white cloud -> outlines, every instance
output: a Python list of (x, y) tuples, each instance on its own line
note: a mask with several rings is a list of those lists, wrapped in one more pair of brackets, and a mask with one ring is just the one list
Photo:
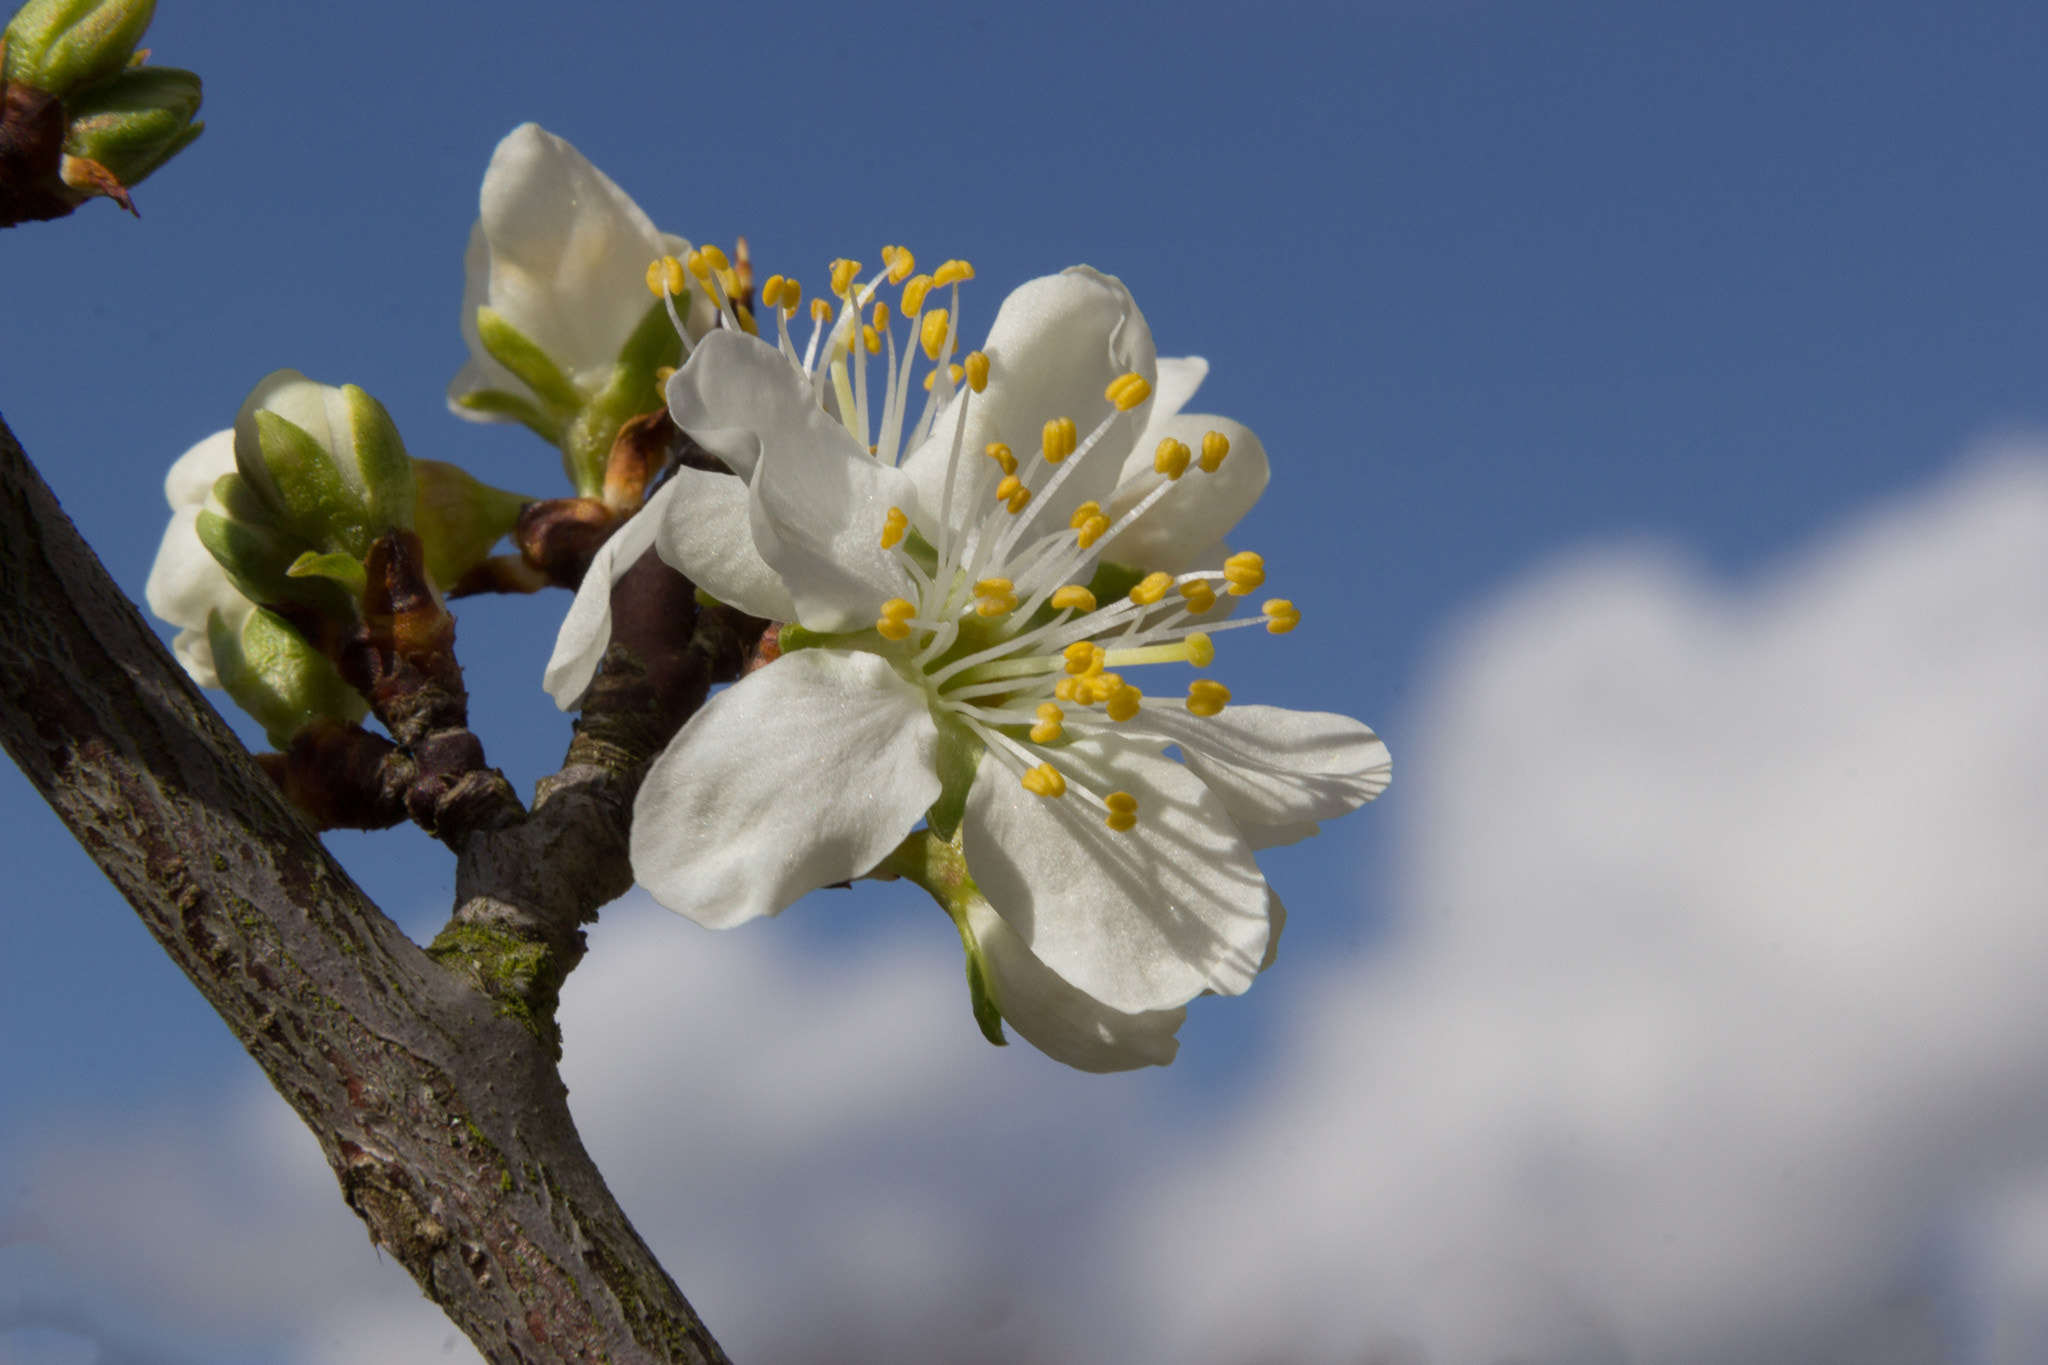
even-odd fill
[[(638, 902), (608, 912), (564, 1005), (572, 1099), (587, 1139), (636, 1221), (740, 1361), (1113, 1361), (1162, 1365), (1798, 1362), (2014, 1362), (2048, 1359), (2048, 464), (2015, 455), (1896, 508), (1756, 582), (1729, 588), (1651, 548), (1602, 550), (1540, 573), (1464, 625), (1436, 669), (1428, 712), (1397, 737), (1402, 781), (1384, 817), (1402, 822), (1397, 924), (1382, 948), (1347, 966), (1282, 955), (1299, 1001), (1260, 1086), (1225, 1113), (1163, 1076), (1086, 1077), (978, 1040), (944, 921), (847, 945), (799, 946), (775, 923), (709, 935)], [(254, 1358), (328, 1362), (472, 1359), (394, 1266), (376, 1264), (309, 1142), (272, 1098), (254, 1095), (243, 1110), (50, 1135), (0, 1233), (47, 1248), (84, 1306), (63, 1320), (0, 1308), (0, 1332), (115, 1322), (135, 1340), (202, 1340), (226, 1320)], [(791, 912), (862, 916), (899, 889), (866, 887)]]

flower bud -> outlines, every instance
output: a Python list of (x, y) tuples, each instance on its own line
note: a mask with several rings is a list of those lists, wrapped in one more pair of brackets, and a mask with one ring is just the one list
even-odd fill
[(4, 33), (5, 63), (0, 73), (5, 80), (37, 88), (61, 98), (115, 75), (130, 64), (136, 46), (153, 18), (155, 0), (28, 0), (9, 22)]
[(209, 619), (208, 636), (213, 663), (222, 687), (243, 710), (262, 725), (271, 744), (282, 751), (301, 727), (317, 718), (357, 721), (368, 711), (363, 698), (345, 683), (333, 664), (278, 615), (258, 607), (234, 627), (216, 610)]
[[(141, 67), (125, 71), (65, 101), (69, 124), (60, 176), (75, 189), (105, 193), (122, 200), (126, 192), (199, 136), (205, 125), (193, 121), (201, 103), (201, 80), (191, 72), (168, 67)], [(88, 162), (122, 191), (118, 194), (102, 186), (98, 175), (75, 163)]]

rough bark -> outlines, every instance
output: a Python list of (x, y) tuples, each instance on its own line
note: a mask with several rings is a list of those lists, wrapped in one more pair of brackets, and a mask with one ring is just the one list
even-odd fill
[[(727, 1359), (622, 1213), (579, 1140), (554, 1063), (551, 993), (582, 948), (578, 926), (621, 889), (626, 820), (641, 768), (687, 710), (664, 692), (659, 716), (586, 725), (564, 771), (545, 786), (533, 814), (462, 839), (456, 916), (431, 955), (414, 945), (367, 899), (188, 680), (86, 546), (3, 423), (0, 427), (0, 741), (317, 1136), (348, 1204), (491, 1362), (718, 1362)], [(669, 668), (713, 670), (725, 645), (714, 636), (681, 662), (614, 654), (602, 684), (623, 695)]]

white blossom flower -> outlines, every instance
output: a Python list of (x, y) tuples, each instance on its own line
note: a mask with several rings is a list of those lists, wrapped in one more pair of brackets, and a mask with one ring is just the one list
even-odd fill
[[(962, 263), (908, 281), (908, 253), (891, 250), (886, 272), (861, 285), (845, 262), (834, 268), (839, 320), (799, 357), (779, 306), (777, 347), (730, 327), (705, 336), (669, 385), (670, 415), (741, 478), (681, 470), (622, 536), (618, 557), (591, 572), (549, 670), (548, 687), (565, 707), (586, 687), (607, 636), (608, 585), (648, 544), (710, 594), (753, 614), (784, 621), (783, 656), (712, 699), (651, 766), (637, 804), (631, 847), (636, 876), (664, 904), (714, 928), (777, 912), (810, 890), (875, 870), (922, 820), (957, 845), (980, 894), (955, 916), (1004, 1019), (1059, 1060), (1098, 1071), (1170, 1060), (1183, 1004), (1200, 992), (1241, 993), (1267, 960), (1278, 912), (1252, 850), (1293, 840), (1379, 794), (1389, 778), (1387, 751), (1368, 728), (1344, 716), (1230, 705), (1226, 687), (1197, 679), (1184, 699), (1146, 696), (1122, 671), (1147, 664), (1209, 664), (1218, 632), (1258, 624), (1285, 634), (1299, 615), (1282, 600), (1249, 619), (1227, 621), (1221, 605), (1262, 585), (1260, 557), (1225, 552), (1220, 538), (1264, 488), (1264, 452), (1239, 424), (1178, 413), (1206, 366), (1156, 359), (1148, 326), (1120, 282), (1083, 267), (1025, 285), (1006, 299), (983, 349), (954, 364)], [(934, 368), (923, 416), (908, 424), (913, 353), (898, 356), (885, 303), (867, 311), (883, 278), (905, 283), (898, 309)], [(1141, 578), (1104, 567), (1130, 547), (1155, 569)], [(867, 364), (886, 348), (881, 402), (869, 404)], [(922, 308), (932, 283), (953, 285), (948, 309)]]
[[(448, 405), (457, 415), (476, 421), (521, 420), (546, 430), (605, 393), (625, 345), (650, 312), (644, 277), (651, 260), (691, 250), (686, 239), (661, 232), (633, 200), (568, 142), (528, 122), (511, 131), (496, 148), (481, 186), (479, 215), (466, 250), (461, 326), (471, 357), (448, 387)], [(574, 391), (541, 391), (497, 356), (479, 328), (480, 308), (536, 349)], [(701, 335), (714, 317), (709, 298), (699, 295), (690, 326)]]
[(145, 598), (153, 614), (179, 628), (171, 649), (195, 681), (204, 687), (220, 687), (209, 639), (208, 624), (211, 614), (218, 611), (229, 627), (238, 632), (256, 607), (230, 583), (226, 573), (200, 540), (195, 526), (219, 477), (236, 471), (233, 428), (214, 433), (193, 446), (173, 464), (165, 479), (165, 495), (173, 513), (146, 584)]

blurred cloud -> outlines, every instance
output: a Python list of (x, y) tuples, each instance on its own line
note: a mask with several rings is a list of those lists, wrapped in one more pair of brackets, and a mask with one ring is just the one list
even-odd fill
[[(2048, 1359), (2048, 609), (2048, 458), (2011, 445), (1756, 580), (1730, 587), (1654, 546), (1592, 551), (1533, 575), (1454, 631), (1434, 667), (1427, 710), (1397, 739), (1402, 856), (1395, 921), (1374, 952), (1341, 964), (1281, 953), (1295, 1003), (1262, 1083), (1226, 1103), (1190, 1104), (1167, 1077), (1084, 1077), (977, 1038), (948, 934), (882, 934), (856, 947), (797, 945), (770, 926), (706, 935), (636, 901), (609, 913), (565, 1000), (569, 1084), (583, 1131), (640, 1227), (740, 1361), (1110, 1361), (1183, 1365), (1690, 1365), (1694, 1362), (2016, 1362)], [(100, 1361), (230, 1357), (327, 1362), (473, 1359), (394, 1266), (376, 1263), (304, 1134), (273, 1098), (256, 1092), (227, 1112), (119, 1116), (50, 1128), (1, 1197), (0, 1361), (62, 1361), (68, 1333), (103, 1342)], [(119, 1354), (116, 1339), (195, 1342), (187, 1356)], [(869, 887), (799, 913), (860, 914)]]

